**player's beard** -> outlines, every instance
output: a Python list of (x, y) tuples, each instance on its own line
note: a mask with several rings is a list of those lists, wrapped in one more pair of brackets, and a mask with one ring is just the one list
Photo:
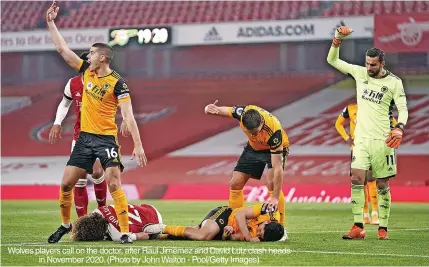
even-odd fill
[(374, 71), (368, 71), (368, 75), (371, 77), (376, 77), (380, 72), (382, 68), (381, 66), (378, 70)]

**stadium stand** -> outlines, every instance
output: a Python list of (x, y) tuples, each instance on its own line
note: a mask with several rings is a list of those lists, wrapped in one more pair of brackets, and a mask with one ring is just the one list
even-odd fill
[[(349, 16), (375, 14), (400, 14), (417, 12), (424, 13), (429, 12), (429, 5), (428, 1), (315, 1), (140, 1), (111, 2), (107, 1), (74, 1), (64, 3), (61, 7), (62, 16), (58, 20), (58, 26), (62, 28), (112, 27), (134, 25), (161, 25), (195, 23), (264, 20), (273, 20), (296, 19), (308, 17), (333, 16)], [(22, 8), (15, 10), (13, 1), (1, 2), (3, 13), (1, 31), (16, 31), (43, 28), (45, 27), (44, 12), (50, 3), (46, 2), (26, 1), (22, 3)], [(102, 4), (103, 8), (99, 9)]]

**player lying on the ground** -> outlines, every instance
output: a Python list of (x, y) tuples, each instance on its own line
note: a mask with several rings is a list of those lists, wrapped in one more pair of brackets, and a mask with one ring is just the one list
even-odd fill
[(183, 237), (187, 239), (200, 241), (205, 240), (227, 240), (242, 241), (259, 242), (263, 241), (267, 242), (280, 240), (284, 234), (284, 226), (278, 222), (280, 218), (280, 214), (277, 210), (275, 213), (265, 213), (267, 203), (257, 205), (233, 209), (227, 206), (218, 207), (209, 212), (203, 220), (197, 227), (175, 226), (165, 225), (161, 223), (147, 226), (143, 228), (144, 233), (153, 234), (166, 234), (177, 237)]
[[(91, 213), (82, 217), (80, 217), (74, 222), (72, 230), (72, 239), (76, 241), (87, 241), (108, 240), (119, 241), (122, 235), (119, 225), (118, 219), (113, 205), (107, 206), (99, 207)], [(131, 233), (130, 236), (133, 241), (138, 240), (147, 240), (155, 237), (158, 235), (151, 235), (142, 232), (143, 227), (148, 224), (157, 224), (162, 223), (162, 218), (160, 213), (151, 205), (146, 204), (136, 205), (128, 204), (129, 229)]]

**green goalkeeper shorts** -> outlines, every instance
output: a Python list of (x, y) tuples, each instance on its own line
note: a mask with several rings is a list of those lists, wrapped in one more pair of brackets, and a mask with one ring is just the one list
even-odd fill
[(397, 169), (396, 162), (396, 158), (395, 149), (391, 148), (386, 145), (384, 140), (380, 140), (361, 138), (354, 141), (354, 146), (352, 154), (352, 159), (351, 168), (356, 169), (367, 170), (372, 169), (372, 174), (373, 178), (390, 178), (396, 176)]

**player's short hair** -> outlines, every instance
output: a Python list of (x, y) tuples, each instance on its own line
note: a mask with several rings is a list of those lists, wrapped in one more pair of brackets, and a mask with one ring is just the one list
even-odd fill
[(384, 61), (384, 58), (385, 54), (383, 50), (376, 48), (371, 48), (366, 51), (366, 56), (371, 57), (371, 58), (378, 57), (380, 63)]
[(85, 61), (88, 60), (88, 56), (89, 52), (83, 52), (85, 53), (81, 53), (79, 57), (81, 59)]
[(96, 241), (103, 240), (108, 228), (108, 223), (101, 214), (97, 213), (92, 213), (81, 217), (77, 219), (73, 225), (72, 230), (72, 239), (75, 241)]
[(279, 240), (283, 237), (284, 233), (284, 229), (283, 225), (277, 222), (270, 222), (266, 224), (264, 228), (264, 237), (263, 235), (264, 242), (274, 242)]
[(91, 46), (93, 47), (98, 48), (100, 51), (106, 58), (107, 63), (109, 63), (112, 61), (114, 54), (113, 48), (109, 45), (104, 43), (96, 43)]
[(242, 116), (242, 122), (245, 128), (249, 130), (252, 130), (258, 127), (261, 123), (262, 119), (260, 114), (257, 110), (253, 109), (248, 109), (250, 110), (245, 111)]

